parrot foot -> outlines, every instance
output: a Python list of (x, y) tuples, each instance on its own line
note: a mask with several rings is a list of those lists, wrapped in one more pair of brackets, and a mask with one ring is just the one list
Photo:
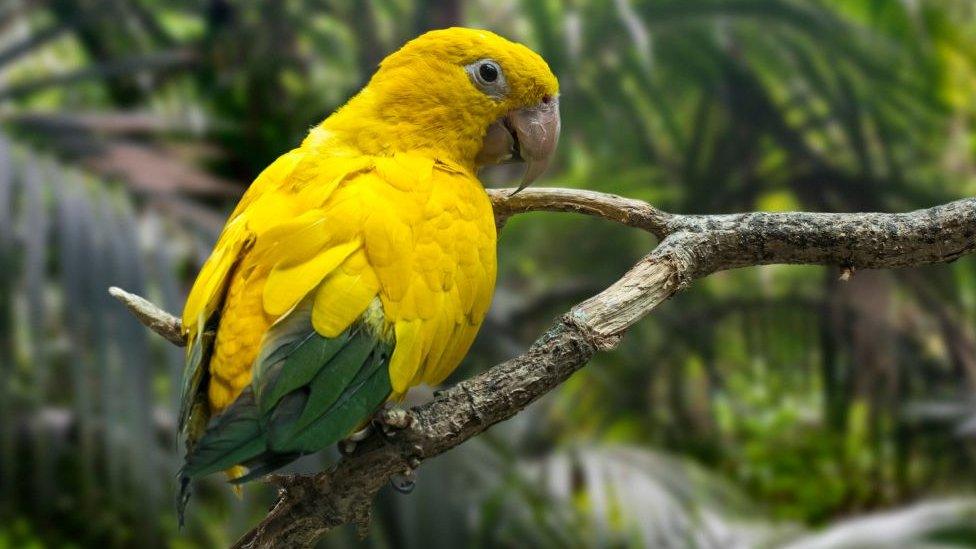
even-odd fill
[(374, 418), (374, 423), (378, 425), (385, 436), (392, 437), (399, 431), (406, 429), (412, 426), (415, 418), (412, 413), (405, 409), (394, 407), (390, 407), (379, 411)]
[(386, 438), (392, 438), (396, 433), (413, 425), (414, 417), (409, 411), (394, 407), (389, 407), (381, 410), (375, 414), (371, 422), (367, 423), (365, 427), (353, 433), (339, 442), (338, 446), (341, 455), (351, 455), (355, 450), (358, 444), (373, 434), (378, 429)]
[(393, 489), (402, 494), (408, 494), (412, 492), (416, 485), (416, 476), (413, 468), (407, 469), (402, 473), (390, 477), (390, 484)]
[(422, 447), (418, 445), (414, 445), (411, 452), (406, 459), (407, 464), (404, 470), (400, 473), (391, 476), (389, 481), (392, 488), (398, 492), (404, 494), (409, 494), (414, 490), (416, 483), (416, 471), (420, 466), (423, 460), (423, 451)]
[(350, 435), (346, 438), (340, 441), (338, 445), (339, 450), (342, 455), (351, 455), (355, 450), (358, 443), (369, 437), (372, 433), (373, 429), (371, 424), (367, 424), (366, 426)]

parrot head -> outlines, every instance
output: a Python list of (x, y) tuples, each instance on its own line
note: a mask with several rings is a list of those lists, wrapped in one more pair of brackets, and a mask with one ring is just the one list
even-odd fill
[(426, 33), (409, 42), (383, 60), (366, 87), (344, 107), (321, 125), (329, 137), (338, 139), (366, 154), (389, 154), (399, 152), (428, 153), (440, 160), (475, 170), (485, 165), (524, 161), (527, 167), (518, 191), (531, 183), (545, 171), (555, 150), (560, 130), (558, 82), (545, 61), (529, 48), (484, 30), (450, 28)]

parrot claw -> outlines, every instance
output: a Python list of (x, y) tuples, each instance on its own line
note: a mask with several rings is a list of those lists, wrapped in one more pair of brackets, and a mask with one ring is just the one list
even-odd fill
[(402, 494), (408, 494), (412, 492), (416, 486), (414, 469), (406, 469), (403, 473), (390, 477), (390, 484), (393, 489)]
[(353, 433), (338, 443), (339, 450), (342, 455), (350, 455), (356, 450), (357, 444), (372, 435), (377, 428), (386, 438), (393, 438), (396, 433), (413, 425), (414, 417), (409, 411), (394, 407), (383, 409), (376, 413), (371, 422), (361, 429)]
[(414, 490), (416, 483), (416, 471), (420, 466), (422, 462), (422, 449), (418, 446), (414, 446), (413, 449), (415, 453), (407, 458), (407, 466), (400, 474), (396, 474), (390, 477), (390, 484), (393, 489), (402, 494), (409, 494)]
[(341, 455), (350, 455), (356, 450), (358, 443), (366, 439), (378, 430), (387, 438), (392, 438), (396, 433), (413, 425), (414, 417), (409, 411), (399, 408), (392, 407), (383, 409), (376, 413), (371, 422), (367, 423), (365, 427), (353, 433), (338, 443), (338, 447)]
[(339, 442), (339, 450), (342, 455), (351, 455), (355, 450), (358, 443), (366, 439), (373, 433), (372, 425), (368, 424), (365, 427), (353, 433), (348, 437)]
[(377, 413), (374, 419), (374, 423), (378, 425), (385, 436), (392, 437), (399, 431), (411, 427), (414, 421), (414, 416), (408, 411), (401, 408), (391, 407), (382, 410)]
[(339, 442), (338, 447), (340, 454), (344, 456), (348, 456), (352, 454), (356, 449), (357, 443), (348, 439), (345, 439)]

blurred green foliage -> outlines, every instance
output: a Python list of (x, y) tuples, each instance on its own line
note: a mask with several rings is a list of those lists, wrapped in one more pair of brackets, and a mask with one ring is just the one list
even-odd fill
[[(247, 2), (238, 0), (12, 0), (0, 6), (0, 112), (6, 134), (0, 150), (0, 546), (89, 545), (225, 546), (262, 516), (272, 495), (257, 485), (239, 502), (217, 479), (199, 488), (186, 532), (178, 533), (170, 504), (179, 456), (171, 425), (181, 353), (148, 336), (104, 294), (111, 283), (142, 293), (175, 311), (240, 187), (358, 89), (385, 54), (426, 29), (457, 24), (489, 28), (532, 46), (548, 60), (561, 82), (564, 131), (557, 165), (544, 184), (614, 192), (687, 214), (755, 210), (909, 210), (976, 193), (976, 5), (966, 0), (296, 0)], [(556, 392), (504, 426), (423, 467), (414, 495), (383, 494), (368, 545), (381, 547), (458, 546), (771, 546), (802, 538), (806, 527), (828, 525), (853, 514), (898, 508), (918, 500), (973, 494), (976, 367), (976, 261), (968, 257), (949, 266), (857, 274), (849, 283), (838, 282), (836, 268), (775, 266), (720, 273), (699, 282), (632, 329), (616, 351), (600, 355)], [(650, 237), (597, 220), (535, 213), (511, 219), (500, 236), (500, 284), (492, 312), (475, 348), (454, 381), (517, 353), (571, 304), (605, 287), (655, 244)], [(973, 544), (971, 499), (951, 499), (879, 517), (899, 526), (905, 545), (927, 539)], [(510, 184), (514, 174), (499, 168), (483, 174), (491, 184)], [(323, 542), (331, 547), (358, 544), (345, 530)], [(857, 529), (842, 523), (831, 530), (857, 544)], [(331, 456), (313, 456), (303, 470), (320, 468)]]

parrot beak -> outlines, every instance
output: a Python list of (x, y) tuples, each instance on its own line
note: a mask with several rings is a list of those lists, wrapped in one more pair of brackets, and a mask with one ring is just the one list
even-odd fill
[(489, 126), (481, 150), (476, 158), (476, 163), (480, 165), (506, 163), (522, 161), (526, 162), (527, 166), (520, 185), (512, 194), (518, 193), (538, 178), (547, 168), (557, 145), (560, 131), (559, 97), (547, 96), (538, 105), (513, 111)]

